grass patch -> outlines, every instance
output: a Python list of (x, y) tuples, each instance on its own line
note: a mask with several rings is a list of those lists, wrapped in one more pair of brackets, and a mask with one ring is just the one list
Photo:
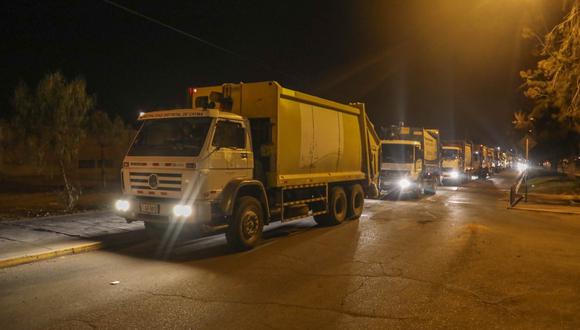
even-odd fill
[(528, 179), (528, 192), (531, 193), (557, 194), (568, 195), (580, 195), (580, 180), (573, 178), (565, 176), (539, 176)]

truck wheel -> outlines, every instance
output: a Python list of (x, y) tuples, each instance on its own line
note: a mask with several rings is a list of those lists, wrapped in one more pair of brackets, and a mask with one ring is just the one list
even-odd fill
[(362, 186), (359, 184), (354, 184), (350, 189), (348, 199), (348, 214), (350, 219), (359, 219), (362, 214), (364, 206), (364, 192)]
[(368, 198), (376, 199), (380, 199), (381, 192), (378, 185), (374, 183), (370, 184), (367, 191), (368, 193)]
[(421, 184), (417, 186), (417, 187), (410, 192), (409, 191), (409, 196), (413, 199), (420, 199), (422, 194), (426, 193), (425, 192), (425, 189), (422, 183)]
[(263, 212), (261, 204), (256, 198), (249, 196), (243, 196), (238, 201), (226, 234), (228, 245), (235, 250), (240, 251), (252, 249), (261, 239), (263, 227)]
[(427, 195), (434, 195), (436, 194), (436, 190), (437, 184), (436, 180), (433, 180), (430, 185), (429, 187), (424, 189), (424, 193)]
[(339, 186), (331, 188), (330, 195), (330, 199), (328, 205), (329, 210), (327, 214), (322, 215), (314, 217), (315, 221), (320, 225), (326, 226), (331, 225), (337, 225), (341, 223), (346, 219), (348, 207), (347, 201), (346, 194), (343, 188)]

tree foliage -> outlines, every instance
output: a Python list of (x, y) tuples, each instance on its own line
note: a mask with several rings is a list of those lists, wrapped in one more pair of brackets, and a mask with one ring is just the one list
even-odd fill
[(542, 38), (528, 29), (524, 33), (524, 37), (533, 37), (537, 39), (540, 47), (540, 58), (535, 68), (519, 72), (524, 81), (524, 93), (526, 97), (532, 100), (534, 105), (528, 117), (535, 118), (547, 117), (557, 123), (559, 128), (580, 134), (580, 0), (574, 0), (570, 6), (570, 10), (565, 16), (562, 22), (558, 24)]
[(95, 102), (94, 97), (87, 94), (85, 81), (79, 78), (69, 81), (59, 72), (47, 74), (39, 83), (34, 91), (30, 90), (27, 85), (21, 82), (15, 90), (13, 101), (15, 112), (14, 116), (15, 126), (19, 128), (21, 135), (26, 138), (36, 157), (40, 168), (45, 168), (49, 157), (57, 162), (63, 179), (66, 209), (72, 209), (75, 205), (80, 194), (78, 186), (72, 183), (70, 172), (76, 163), (81, 140), (85, 133), (84, 129), (88, 112), (93, 106)]
[(118, 146), (125, 147), (126, 136), (128, 135), (127, 129), (123, 121), (119, 116), (115, 116), (114, 120), (111, 120), (107, 113), (100, 111), (95, 111), (91, 113), (88, 126), (89, 133), (92, 139), (96, 141), (100, 149), (100, 158), (101, 182), (103, 189), (106, 185), (105, 170), (104, 159), (105, 161), (104, 149), (112, 146)]

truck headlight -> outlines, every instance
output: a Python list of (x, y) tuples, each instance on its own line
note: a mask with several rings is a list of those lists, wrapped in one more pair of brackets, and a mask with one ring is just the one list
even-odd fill
[(115, 206), (116, 210), (123, 212), (129, 211), (130, 205), (129, 201), (125, 200), (118, 200), (115, 202)]
[(173, 209), (173, 212), (175, 216), (180, 217), (189, 217), (192, 213), (192, 207), (188, 205), (175, 205)]
[(405, 178), (404, 178), (400, 180), (399, 179), (398, 185), (399, 183), (400, 188), (404, 189), (409, 187), (411, 184), (409, 180)]
[(451, 171), (450, 173), (450, 177), (453, 179), (457, 179), (459, 176), (459, 175), (458, 171)]

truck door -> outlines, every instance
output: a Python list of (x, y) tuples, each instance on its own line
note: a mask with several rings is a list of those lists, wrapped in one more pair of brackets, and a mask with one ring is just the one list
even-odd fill
[(253, 156), (250, 145), (249, 137), (245, 123), (239, 121), (219, 119), (216, 124), (211, 147), (215, 148), (212, 157), (211, 165), (212, 169), (224, 171), (225, 180), (229, 181), (234, 178), (252, 178)]
[(414, 165), (415, 175), (418, 179), (420, 177), (422, 172), (423, 172), (423, 163), (424, 159), (423, 150), (417, 145), (415, 145), (414, 150)]

